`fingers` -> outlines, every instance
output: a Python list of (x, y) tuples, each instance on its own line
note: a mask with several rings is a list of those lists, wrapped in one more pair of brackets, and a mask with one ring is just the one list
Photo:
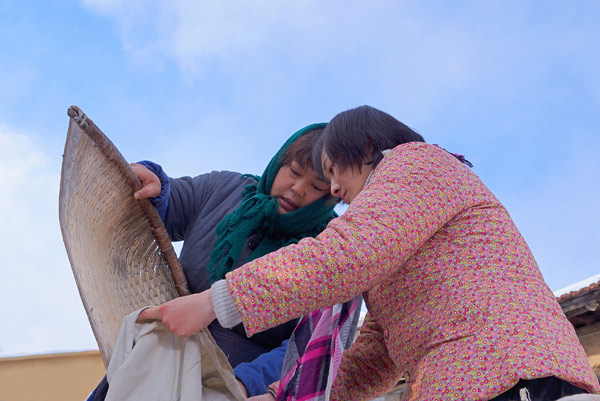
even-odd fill
[[(156, 186), (152, 185), (153, 184), (149, 184), (145, 186), (144, 186), (138, 191), (134, 193), (134, 198), (137, 199), (142, 199), (157, 196), (156, 191)], [(158, 186), (158, 191), (160, 194), (160, 183)]]
[(130, 166), (133, 171), (140, 180), (142, 180), (145, 174), (146, 167), (140, 164), (136, 163), (130, 163)]
[(134, 193), (134, 199), (141, 199), (155, 197), (160, 194), (161, 186), (160, 180), (154, 173), (144, 166), (136, 163), (131, 163), (130, 166), (140, 181), (142, 185), (141, 189)]
[(138, 316), (136, 323), (145, 322), (151, 320), (161, 320), (166, 329), (181, 337), (187, 337), (195, 334), (187, 326), (180, 321), (182, 319), (178, 316), (178, 312), (175, 307), (179, 301), (177, 300), (173, 301), (173, 300), (160, 305), (147, 308), (142, 311)]
[(162, 320), (162, 317), (160, 312), (159, 307), (150, 307), (145, 309), (139, 314), (137, 319), (136, 322), (139, 322), (147, 320)]
[(199, 331), (207, 327), (216, 317), (213, 310), (210, 292), (210, 289), (200, 293), (198, 293), (176, 298), (160, 306), (160, 311), (164, 325), (169, 331), (173, 332), (182, 337), (190, 336)]
[(181, 337), (185, 337), (190, 336), (207, 327), (216, 317), (212, 303), (210, 289), (203, 292), (180, 297), (178, 297), (156, 307), (150, 307), (141, 312), (136, 322), (153, 319), (157, 319), (161, 320), (167, 329)]

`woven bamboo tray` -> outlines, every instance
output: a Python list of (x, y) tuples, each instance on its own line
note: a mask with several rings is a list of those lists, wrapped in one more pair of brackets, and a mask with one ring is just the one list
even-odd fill
[(142, 187), (139, 180), (118, 150), (94, 123), (76, 105), (67, 109), (70, 119), (63, 158), (59, 202), (59, 219), (64, 242), (77, 286), (105, 365), (108, 364), (124, 316), (144, 306), (159, 304), (189, 292), (185, 276), (161, 219), (148, 199), (134, 200), (133, 193)]

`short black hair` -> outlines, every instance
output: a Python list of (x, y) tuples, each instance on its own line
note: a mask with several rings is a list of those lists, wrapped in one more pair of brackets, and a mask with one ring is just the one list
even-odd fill
[(317, 143), (313, 148), (313, 165), (319, 174), (323, 175), (321, 159), (323, 149), (331, 161), (338, 166), (342, 171), (349, 167), (356, 165), (360, 168), (364, 164), (373, 164), (374, 169), (383, 157), (381, 151), (394, 148), (399, 145), (410, 142), (425, 142), (422, 136), (415, 131), (387, 113), (367, 105), (363, 105), (337, 114), (327, 125)]

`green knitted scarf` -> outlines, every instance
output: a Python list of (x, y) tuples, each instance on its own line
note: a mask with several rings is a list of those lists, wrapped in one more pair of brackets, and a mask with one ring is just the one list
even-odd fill
[[(250, 261), (287, 245), (294, 243), (305, 237), (313, 237), (320, 233), (326, 226), (328, 222), (338, 215), (333, 211), (334, 205), (322, 198), (304, 207), (282, 215), (277, 214), (278, 206), (276, 198), (270, 196), (271, 186), (281, 166), (281, 161), (290, 145), (300, 137), (313, 130), (325, 128), (326, 123), (316, 123), (308, 126), (298, 131), (288, 139), (269, 163), (261, 177), (254, 176), (259, 182), (255, 185), (249, 185), (244, 188), (242, 204), (222, 220), (217, 227), (216, 232), (217, 237), (207, 268), (212, 283), (224, 277), (226, 273), (233, 270), (249, 235), (255, 232), (259, 234), (260, 242), (246, 262)], [(244, 178), (253, 175), (243, 175)]]

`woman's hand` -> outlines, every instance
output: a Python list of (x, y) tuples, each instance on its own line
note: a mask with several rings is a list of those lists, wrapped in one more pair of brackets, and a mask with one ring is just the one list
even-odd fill
[(131, 163), (130, 166), (139, 179), (142, 185), (141, 189), (134, 193), (134, 199), (152, 198), (159, 195), (161, 190), (161, 185), (160, 180), (154, 173), (144, 166), (140, 164), (135, 163)]
[(190, 336), (207, 327), (216, 317), (213, 307), (210, 289), (199, 293), (177, 298), (155, 307), (148, 308), (142, 311), (138, 317), (137, 321), (156, 319), (162, 320), (166, 328), (170, 331), (182, 337)]

